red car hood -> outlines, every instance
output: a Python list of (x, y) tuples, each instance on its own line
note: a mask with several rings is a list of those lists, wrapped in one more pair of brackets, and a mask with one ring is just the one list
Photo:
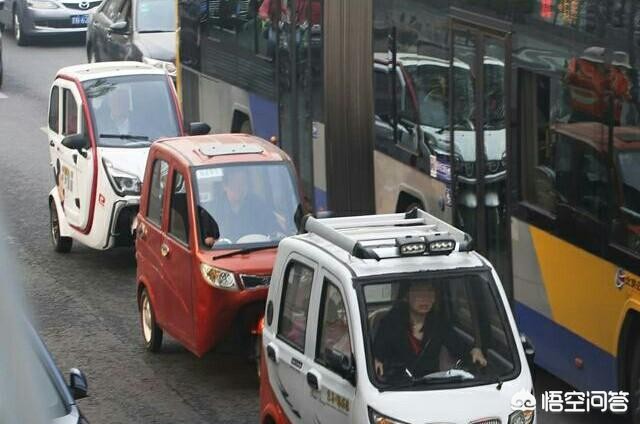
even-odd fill
[(212, 259), (207, 261), (211, 266), (239, 274), (258, 275), (270, 275), (272, 271), (276, 257), (277, 251), (277, 247), (245, 253), (240, 253), (230, 256), (226, 256), (217, 260), (217, 257), (233, 252), (233, 250), (221, 250), (214, 253)]

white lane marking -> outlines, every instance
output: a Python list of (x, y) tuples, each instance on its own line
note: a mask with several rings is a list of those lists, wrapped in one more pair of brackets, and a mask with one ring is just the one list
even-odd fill
[(8, 96), (1, 92), (0, 93), (0, 99), (7, 99), (8, 97)]

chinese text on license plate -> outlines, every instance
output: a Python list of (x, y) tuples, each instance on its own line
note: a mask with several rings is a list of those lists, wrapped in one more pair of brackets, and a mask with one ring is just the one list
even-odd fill
[(72, 25), (87, 25), (88, 21), (88, 15), (84, 14), (86, 15), (75, 15), (71, 16), (71, 19)]

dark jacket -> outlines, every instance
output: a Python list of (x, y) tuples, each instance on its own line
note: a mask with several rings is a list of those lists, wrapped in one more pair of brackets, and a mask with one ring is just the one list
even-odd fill
[(461, 358), (464, 350), (462, 343), (457, 339), (450, 323), (436, 310), (431, 311), (426, 317), (423, 329), (423, 338), (421, 342), (421, 350), (417, 355), (413, 349), (409, 340), (410, 332), (409, 306), (405, 301), (396, 305), (383, 317), (375, 334), (373, 346), (373, 352), (376, 359), (382, 362), (386, 381), (405, 374), (405, 369), (409, 370), (414, 377), (420, 377), (430, 373), (440, 371), (440, 353), (444, 345), (454, 359)]

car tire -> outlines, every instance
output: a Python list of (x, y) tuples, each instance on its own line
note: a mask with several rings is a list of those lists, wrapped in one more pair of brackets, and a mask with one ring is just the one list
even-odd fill
[(68, 253), (71, 251), (73, 240), (69, 237), (65, 237), (60, 235), (60, 227), (58, 215), (56, 206), (54, 201), (52, 199), (49, 204), (50, 214), (50, 230), (51, 240), (55, 251), (59, 253)]
[(635, 343), (632, 353), (631, 364), (630, 363), (631, 370), (629, 386), (631, 419), (629, 420), (633, 424), (640, 424), (640, 337)]
[(13, 17), (13, 27), (14, 37), (18, 46), (24, 46), (28, 45), (29, 41), (28, 36), (25, 35), (22, 29), (22, 18), (20, 10), (14, 10)]
[(139, 307), (140, 313), (140, 319), (141, 327), (145, 349), (154, 353), (159, 352), (161, 348), (163, 336), (163, 331), (157, 324), (155, 320), (155, 315), (151, 301), (146, 288), (143, 288), (140, 297), (140, 303)]

